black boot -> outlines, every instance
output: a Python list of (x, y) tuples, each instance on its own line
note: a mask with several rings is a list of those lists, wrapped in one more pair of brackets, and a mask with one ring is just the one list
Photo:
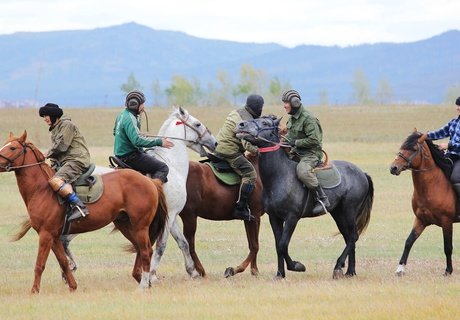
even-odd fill
[(318, 187), (311, 189), (313, 196), (316, 201), (315, 205), (312, 210), (312, 214), (315, 216), (321, 215), (327, 213), (327, 209), (330, 205), (330, 203), (327, 196), (321, 186), (318, 186)]
[(68, 214), (68, 218), (67, 218), (69, 222), (75, 220), (86, 217), (86, 216), (90, 214), (85, 204), (79, 199), (77, 195), (76, 195), (74, 191), (67, 199), (70, 205), (71, 209), (70, 213)]
[(250, 210), (248, 206), (248, 201), (251, 194), (254, 189), (254, 185), (246, 183), (245, 183), (240, 186), (240, 191), (239, 198), (237, 202), (233, 213), (233, 218), (238, 219), (250, 221), (256, 219), (251, 214)]
[(456, 184), (452, 184), (454, 190), (457, 196), (457, 199), (460, 199), (460, 183), (454, 183)]

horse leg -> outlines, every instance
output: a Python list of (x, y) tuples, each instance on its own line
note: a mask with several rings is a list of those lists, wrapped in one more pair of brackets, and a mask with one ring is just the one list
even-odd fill
[(39, 293), (40, 289), (41, 277), (45, 267), (47, 259), (53, 243), (53, 238), (49, 232), (45, 231), (39, 232), (39, 245), (38, 252), (36, 260), (34, 272), (35, 274), (33, 286), (30, 293)]
[(161, 239), (157, 240), (155, 249), (151, 262), (150, 273), (154, 280), (155, 281), (159, 280), (156, 274), (162, 257), (166, 248), (167, 243), (169, 235), (169, 229), (171, 228), (165, 228), (163, 233)]
[(200, 273), (196, 270), (194, 262), (190, 254), (190, 248), (187, 240), (181, 230), (177, 220), (177, 215), (170, 229), (171, 234), (175, 240), (184, 257), (185, 269), (192, 279), (200, 277)]
[(453, 271), (452, 260), (452, 253), (453, 249), (452, 240), (452, 222), (453, 221), (449, 220), (447, 221), (443, 221), (442, 229), (443, 231), (444, 248), (444, 252), (446, 257), (446, 269), (444, 275), (447, 276), (451, 275)]
[(141, 262), (139, 253), (139, 249), (134, 239), (131, 234), (130, 230), (130, 226), (126, 223), (122, 223), (118, 221), (114, 221), (113, 223), (114, 223), (116, 227), (133, 245), (136, 249), (136, 256), (134, 266), (132, 272), (132, 276), (139, 284), (141, 281), (141, 276), (142, 272), (141, 267)]
[(400, 276), (404, 275), (405, 271), (405, 267), (407, 263), (408, 257), (411, 249), (414, 243), (424, 230), (426, 226), (423, 223), (420, 219), (416, 218), (415, 218), (414, 222), (413, 227), (407, 239), (406, 240), (404, 250), (402, 255), (398, 266), (395, 272), (396, 275)]
[(333, 212), (332, 215), (338, 228), (344, 239), (345, 243), (345, 247), (342, 253), (337, 260), (333, 270), (333, 279), (338, 279), (343, 277), (343, 273), (342, 269), (345, 265), (345, 262), (348, 256), (348, 267), (345, 275), (348, 277), (356, 276), (355, 265), (355, 250), (356, 242), (359, 236), (357, 232), (355, 218), (349, 214), (345, 214), (348, 212), (343, 210), (339, 212), (341, 213)]
[(195, 237), (197, 226), (197, 216), (187, 213), (181, 216), (183, 223), (183, 233), (189, 245), (190, 255), (194, 263), (197, 272), (203, 277), (207, 276), (205, 270), (201, 263), (200, 259), (198, 257), (195, 250)]
[(53, 244), (52, 249), (61, 268), (62, 273), (63, 277), (68, 285), (70, 291), (75, 291), (77, 288), (77, 284), (70, 268), (69, 263), (67, 257), (65, 253), (64, 247), (60, 239), (55, 239), (54, 243)]
[(70, 243), (77, 235), (78, 234), (75, 234), (71, 235), (61, 235), (60, 239), (64, 247), (64, 249), (66, 256), (68, 260), (69, 266), (72, 272), (74, 272), (77, 270), (78, 266), (75, 259), (73, 254), (70, 249)]
[(286, 262), (286, 266), (288, 270), (298, 272), (305, 272), (306, 268), (301, 262), (292, 260), (288, 252), (288, 247), (292, 236), (297, 224), (299, 220), (296, 216), (292, 216), (285, 220), (283, 232), (280, 242), (280, 246), (282, 254), (284, 257)]
[(150, 264), (153, 252), (152, 245), (149, 238), (149, 233), (148, 226), (140, 228), (136, 228), (132, 230), (132, 234), (138, 249), (138, 256), (136, 258), (135, 268), (138, 261), (140, 261), (142, 272), (139, 288), (144, 289), (151, 287), (151, 283)]
[(259, 273), (256, 260), (258, 251), (259, 251), (258, 234), (260, 227), (260, 216), (255, 216), (254, 222), (244, 221), (245, 229), (248, 242), (249, 253), (245, 260), (239, 265), (235, 268), (229, 267), (225, 270), (224, 275), (226, 278), (245, 271), (248, 265), (251, 264), (251, 274), (257, 276)]

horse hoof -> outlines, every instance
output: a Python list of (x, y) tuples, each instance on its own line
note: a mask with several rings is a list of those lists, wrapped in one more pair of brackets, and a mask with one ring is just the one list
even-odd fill
[(333, 279), (339, 279), (343, 278), (344, 274), (343, 275), (343, 270), (341, 269), (337, 269), (333, 271)]
[(280, 275), (278, 275), (278, 274), (274, 276), (273, 279), (275, 281), (280, 281), (284, 280), (284, 277)]
[(397, 277), (401, 277), (405, 275), (405, 272), (403, 271), (399, 271), (395, 272), (395, 274)]
[(259, 276), (259, 272), (258, 269), (251, 269), (251, 275), (256, 276), (256, 277)]
[(356, 272), (352, 271), (354, 272), (346, 272), (345, 275), (346, 278), (350, 278), (356, 276)]
[(193, 270), (190, 275), (191, 279), (194, 279), (201, 278), (201, 275), (197, 272), (199, 271)]
[(445, 271), (444, 276), (443, 274), (444, 277), (448, 277), (452, 275), (452, 272)]
[(227, 278), (235, 275), (235, 273), (234, 268), (230, 267), (229, 267), (225, 270), (224, 275), (224, 277)]
[(293, 265), (290, 269), (288, 266), (288, 270), (298, 272), (304, 272), (306, 271), (306, 267), (301, 263), (297, 261), (293, 261)]

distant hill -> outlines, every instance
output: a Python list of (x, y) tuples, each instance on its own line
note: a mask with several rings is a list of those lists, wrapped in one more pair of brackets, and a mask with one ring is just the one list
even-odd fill
[(172, 76), (176, 74), (199, 79), (203, 87), (215, 80), (217, 70), (225, 70), (237, 81), (241, 64), (248, 63), (256, 68), (264, 70), (270, 77), (278, 76), (282, 81), (288, 81), (303, 94), (303, 100), (308, 104), (318, 103), (319, 91), (327, 91), (331, 103), (345, 104), (351, 101), (353, 74), (359, 69), (364, 71), (374, 90), (382, 78), (386, 78), (391, 85), (397, 99), (410, 102), (438, 103), (442, 101), (447, 88), (459, 82), (460, 68), (460, 31), (450, 31), (426, 40), (401, 44), (385, 43), (344, 47), (330, 47), (305, 45), (289, 48), (273, 43), (261, 44), (202, 39), (179, 32), (160, 31), (132, 23), (90, 30), (44, 32), (23, 32), (0, 36), (0, 101), (36, 101), (40, 104), (51, 100), (65, 106), (115, 106), (123, 104), (123, 95), (119, 88), (132, 71), (141, 83), (148, 97), (152, 95), (151, 84), (156, 78), (163, 87), (167, 87)]

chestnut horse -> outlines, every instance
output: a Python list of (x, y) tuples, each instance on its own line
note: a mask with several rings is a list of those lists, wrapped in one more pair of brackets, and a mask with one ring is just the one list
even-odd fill
[(444, 275), (449, 275), (453, 272), (452, 261), (452, 231), (454, 222), (459, 222), (460, 220), (456, 212), (456, 207), (457, 197), (449, 180), (451, 168), (443, 153), (431, 140), (427, 139), (427, 135), (415, 131), (405, 140), (390, 167), (391, 174), (398, 175), (405, 170), (411, 170), (414, 189), (412, 200), (412, 207), (415, 217), (412, 229), (406, 241), (403, 253), (396, 271), (397, 276), (405, 274), (405, 268), (410, 251), (414, 243), (427, 226), (434, 224), (442, 228), (444, 241), (444, 251), (446, 258), (446, 267)]
[[(232, 214), (238, 198), (239, 190), (239, 185), (233, 186), (228, 186), (222, 183), (217, 179), (208, 165), (201, 163), (193, 162), (189, 162), (189, 171), (186, 184), (187, 190), (187, 200), (185, 206), (180, 214), (183, 224), (183, 232), (189, 244), (190, 252), (196, 268), (200, 275), (204, 277), (206, 273), (199, 259), (195, 250), (195, 235), (197, 227), (197, 218), (200, 217), (205, 219), (217, 221), (228, 220), (233, 220)], [(251, 196), (249, 203), (250, 210), (255, 219), (250, 221), (244, 221), (249, 248), (249, 253), (245, 260), (235, 268), (229, 267), (224, 271), (225, 278), (243, 272), (251, 263), (251, 274), (258, 275), (258, 269), (256, 260), (259, 248), (259, 239), (260, 217), (264, 212), (262, 202), (262, 184), (258, 176), (256, 186)], [(250, 156), (250, 160), (258, 172), (258, 167), (257, 158)]]
[[(132, 244), (137, 253), (132, 275), (139, 282), (142, 289), (150, 287), (151, 283), (150, 266), (151, 257), (153, 252), (152, 245), (162, 234), (167, 222), (167, 208), (161, 182), (157, 180), (152, 180), (133, 170), (119, 170), (102, 176), (102, 181), (105, 186), (103, 194), (99, 200), (88, 205), (90, 215), (79, 222), (71, 224), (69, 234), (76, 234), (100, 229), (112, 222)], [(17, 138), (11, 132), (7, 141), (0, 149), (0, 172), (14, 170), (19, 190), (27, 208), (29, 219), (23, 223), (22, 228), (16, 235), (13, 240), (20, 240), (32, 226), (36, 230), (39, 236), (39, 245), (35, 268), (35, 277), (31, 292), (39, 293), (41, 278), (51, 248), (52, 249), (62, 270), (63, 276), (69, 287), (70, 291), (76, 290), (77, 285), (68, 263), (60, 237), (63, 228), (65, 207), (59, 204), (57, 196), (49, 186), (48, 181), (54, 174), (54, 170), (46, 163), (43, 154), (31, 143), (26, 141), (27, 133)]]

